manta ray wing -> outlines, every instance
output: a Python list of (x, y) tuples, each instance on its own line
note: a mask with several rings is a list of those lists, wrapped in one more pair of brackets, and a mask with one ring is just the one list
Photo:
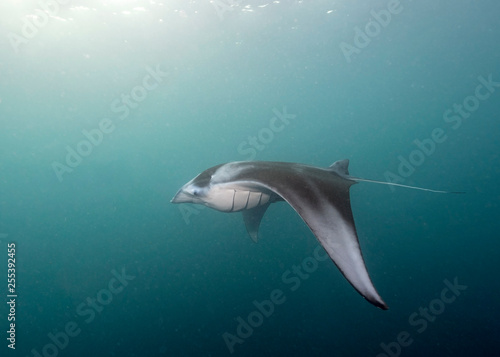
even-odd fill
[(254, 242), (257, 243), (258, 241), (258, 233), (260, 225), (262, 218), (265, 213), (271, 202), (269, 202), (264, 205), (258, 206), (254, 208), (247, 210), (242, 211), (244, 221), (247, 231)]
[[(357, 181), (349, 179), (347, 168), (348, 162), (344, 160), (333, 164), (330, 168), (324, 169), (298, 164), (290, 166), (279, 163), (268, 163), (257, 170), (243, 170), (238, 184), (256, 188), (260, 187), (272, 191), (292, 206), (309, 227), (344, 276), (359, 293), (372, 304), (384, 310), (389, 308), (377, 292), (368, 274), (362, 255), (356, 231), (350, 203), (349, 188)], [(256, 240), (260, 220), (265, 211), (266, 206), (258, 216), (257, 224), (249, 224), (253, 229), (249, 229), (248, 217), (244, 218), (252, 239)]]

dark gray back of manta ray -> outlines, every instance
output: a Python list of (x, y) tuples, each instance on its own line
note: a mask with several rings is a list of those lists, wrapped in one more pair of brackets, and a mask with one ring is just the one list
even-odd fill
[[(387, 306), (375, 289), (368, 275), (359, 244), (350, 203), (349, 189), (356, 181), (349, 179), (348, 166), (348, 160), (343, 160), (335, 163), (328, 168), (321, 168), (299, 164), (278, 162), (248, 162), (238, 163), (238, 172), (231, 181), (251, 185), (274, 193), (290, 204), (306, 223), (342, 273), (358, 292), (370, 302), (380, 308), (387, 310)], [(251, 238), (256, 240), (260, 222), (269, 204), (243, 212), (244, 220)]]

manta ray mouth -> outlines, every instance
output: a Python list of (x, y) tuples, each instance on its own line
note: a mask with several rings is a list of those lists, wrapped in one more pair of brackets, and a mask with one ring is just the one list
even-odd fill
[(173, 203), (188, 203), (193, 201), (193, 196), (187, 193), (182, 189), (181, 188), (171, 200), (170, 202)]

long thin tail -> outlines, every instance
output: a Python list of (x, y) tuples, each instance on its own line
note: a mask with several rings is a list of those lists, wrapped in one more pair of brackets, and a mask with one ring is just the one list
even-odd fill
[(394, 183), (390, 182), (386, 182), (373, 180), (357, 178), (355, 177), (349, 176), (349, 178), (355, 181), (362, 182), (367, 182), (386, 185), (402, 187), (406, 188), (419, 190), (437, 193), (454, 194), (463, 194), (466, 192), (456, 191), (449, 191), (435, 190), (431, 189), (412, 186)]

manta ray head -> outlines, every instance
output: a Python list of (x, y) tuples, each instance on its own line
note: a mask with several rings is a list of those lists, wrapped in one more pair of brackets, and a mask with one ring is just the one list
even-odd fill
[(187, 203), (202, 204), (214, 208), (209, 204), (216, 196), (213, 191), (212, 182), (212, 177), (216, 170), (223, 165), (218, 165), (203, 172), (181, 187), (171, 201), (173, 203)]
[(173, 203), (188, 203), (201, 204), (216, 210), (224, 212), (235, 212), (252, 209), (258, 206), (262, 206), (275, 201), (276, 197), (270, 192), (264, 191), (260, 188), (248, 183), (244, 183), (232, 180), (242, 169), (236, 166), (237, 162), (213, 167), (203, 172), (187, 183), (180, 189), (171, 201)]
[(182, 187), (177, 193), (171, 201), (173, 203), (188, 203), (201, 204), (214, 209), (225, 212), (229, 212), (234, 211), (233, 206), (235, 190), (225, 188), (218, 185), (213, 185), (209, 184), (204, 186), (201, 186), (196, 183), (191, 181)]
[(207, 191), (209, 191), (209, 187), (200, 187), (190, 182), (182, 187), (176, 194), (171, 201), (173, 203), (186, 203), (205, 204), (205, 199), (207, 196)]

